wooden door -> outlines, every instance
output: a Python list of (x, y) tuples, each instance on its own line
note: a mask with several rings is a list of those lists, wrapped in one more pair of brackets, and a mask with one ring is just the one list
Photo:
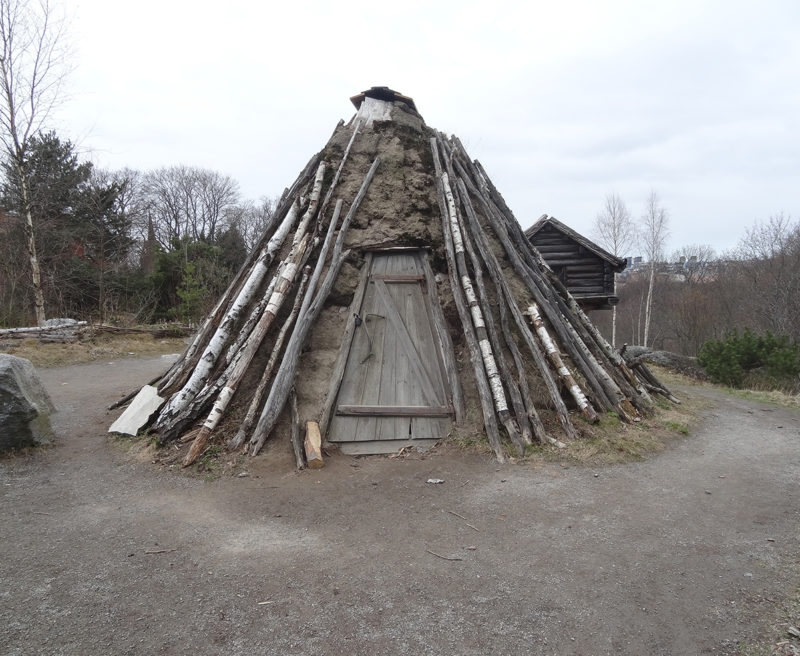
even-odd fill
[(361, 323), (355, 330), (327, 439), (341, 444), (343, 451), (351, 453), (383, 453), (396, 450), (405, 444), (429, 444), (447, 435), (451, 424), (452, 408), (443, 375), (442, 356), (434, 332), (430, 305), (421, 250), (373, 254), (367, 285), (359, 313)]

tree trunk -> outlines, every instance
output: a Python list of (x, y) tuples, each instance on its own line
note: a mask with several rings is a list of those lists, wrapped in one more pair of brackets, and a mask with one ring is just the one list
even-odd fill
[(655, 262), (651, 260), (648, 289), (645, 305), (645, 313), (643, 339), (643, 346), (648, 346), (649, 342), (649, 337), (651, 317), (651, 310), (655, 273)]
[(535, 328), (544, 348), (545, 352), (550, 359), (554, 369), (558, 374), (586, 419), (591, 423), (596, 423), (599, 419), (596, 412), (569, 370), (564, 363), (557, 347), (547, 331), (536, 304), (527, 307), (527, 314)]
[(46, 320), (44, 300), (41, 283), (40, 267), (37, 252), (33, 220), (31, 209), (30, 193), (28, 179), (21, 163), (17, 162), (16, 166), (22, 189), (25, 212), (25, 233), (27, 241), (28, 256), (31, 267), (32, 284), (34, 295), (34, 309), (37, 326), (43, 326)]
[(616, 334), (617, 312), (617, 307), (612, 305), (612, 317), (611, 340), (611, 344), (612, 348), (616, 348)]

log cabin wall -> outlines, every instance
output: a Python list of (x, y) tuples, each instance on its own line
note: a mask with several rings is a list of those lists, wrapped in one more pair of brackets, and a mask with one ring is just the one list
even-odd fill
[(615, 272), (621, 271), (624, 266), (624, 261), (612, 256), (604, 257), (604, 251), (580, 235), (572, 236), (570, 231), (550, 217), (538, 222), (525, 233), (531, 242), (539, 251), (548, 264), (585, 309), (597, 309), (608, 308), (618, 302), (615, 287)]

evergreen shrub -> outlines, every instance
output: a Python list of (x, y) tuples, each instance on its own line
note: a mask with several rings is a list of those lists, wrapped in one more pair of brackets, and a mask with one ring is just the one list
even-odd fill
[(707, 341), (700, 350), (698, 361), (704, 368), (712, 381), (737, 388), (748, 387), (785, 390), (794, 392), (800, 389), (800, 345), (793, 342), (786, 335), (774, 335), (769, 332), (759, 336), (746, 328), (741, 334), (736, 330), (729, 332), (723, 339)]

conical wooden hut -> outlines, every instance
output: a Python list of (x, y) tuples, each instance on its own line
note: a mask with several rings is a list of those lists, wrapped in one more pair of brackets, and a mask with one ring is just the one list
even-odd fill
[(529, 241), (480, 163), (469, 158), (460, 141), (426, 126), (412, 99), (385, 87), (375, 87), (351, 98), (358, 111), (348, 123), (340, 122), (327, 144), (311, 160), (283, 196), (260, 242), (181, 358), (160, 379), (139, 393), (154, 402), (143, 416), (162, 442), (179, 439), (190, 444), (184, 463), (192, 463), (212, 441), (257, 455), (268, 438), (294, 444), (298, 467), (306, 463), (300, 435), (307, 430), (311, 460), (320, 458), (315, 438), (353, 454), (392, 452), (409, 445), (425, 447), (458, 433), (485, 435), (498, 461), (523, 452), (534, 440), (557, 446), (578, 437), (581, 423), (596, 421), (599, 413), (612, 411), (632, 422), (651, 409), (653, 391), (668, 394), (643, 367), (633, 372), (602, 337)]

